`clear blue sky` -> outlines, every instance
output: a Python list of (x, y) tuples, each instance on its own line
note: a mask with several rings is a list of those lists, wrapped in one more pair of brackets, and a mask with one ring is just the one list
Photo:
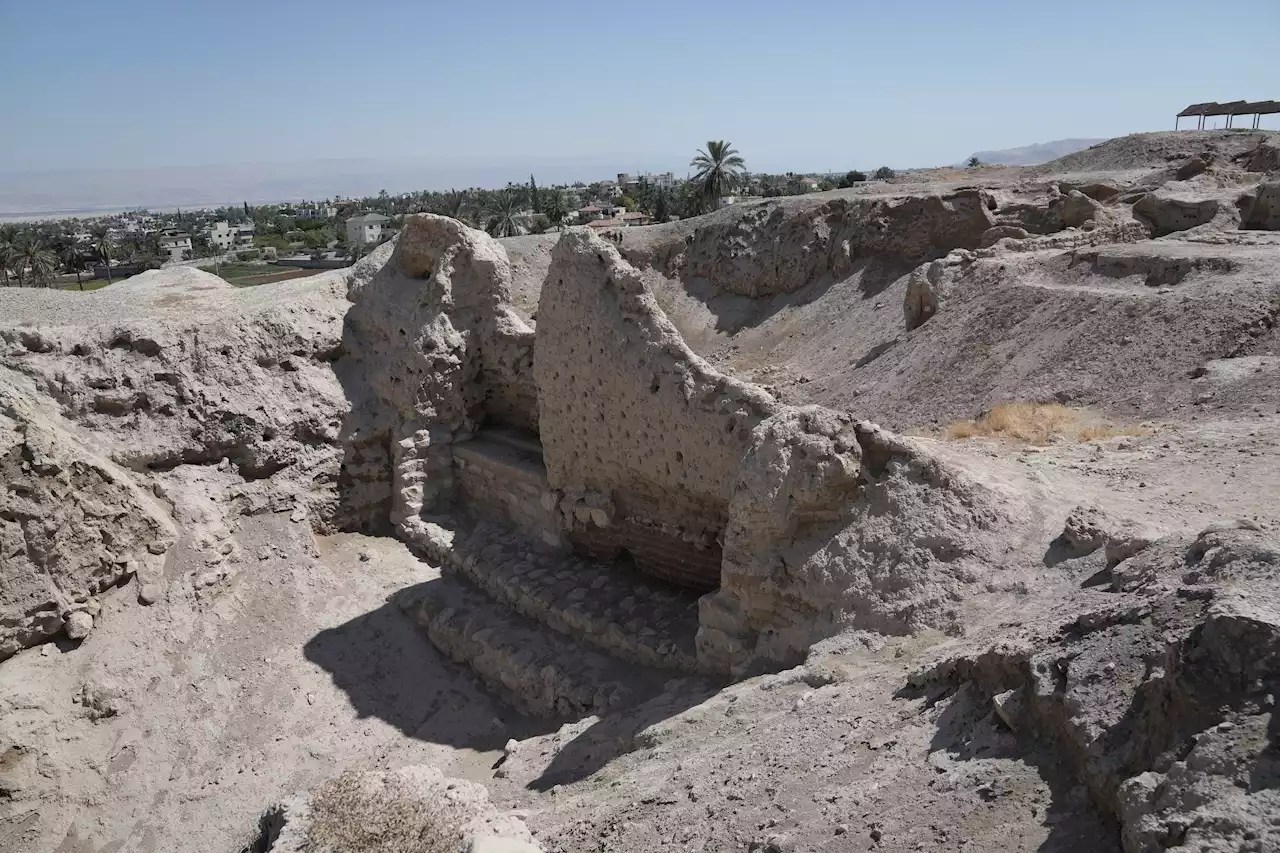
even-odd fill
[(754, 170), (831, 170), (878, 165), (911, 166), (956, 162), (971, 152), (1071, 137), (1100, 137), (1171, 128), (1174, 113), (1190, 101), (1280, 98), (1280, 0), (1078, 0), (1071, 2), (784, 0), (637, 0), (439, 2), (287, 0), (62, 0), (55, 2), (0, 1), (0, 172), (42, 169), (169, 166), (358, 157), (427, 159), (436, 164), (618, 158), (618, 168), (682, 166), (708, 137), (732, 140)]

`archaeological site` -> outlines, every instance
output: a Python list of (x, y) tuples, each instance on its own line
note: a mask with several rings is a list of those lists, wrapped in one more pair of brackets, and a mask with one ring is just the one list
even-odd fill
[(846, 189), (739, 203), (700, 217), (603, 233), (588, 228), (497, 239), (445, 216), (412, 214), (399, 235), (349, 268), (244, 289), (189, 266), (145, 272), (95, 292), (0, 287), (0, 851), (16, 853), (450, 853), (724, 851), (1280, 852), (1280, 136), (1252, 130), (1194, 131), (1119, 137), (1042, 166), (922, 170)]

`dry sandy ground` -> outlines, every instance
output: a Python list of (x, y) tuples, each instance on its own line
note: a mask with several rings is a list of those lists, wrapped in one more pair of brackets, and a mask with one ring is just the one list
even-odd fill
[[(132, 585), (109, 594), (93, 634), (81, 643), (48, 644), (20, 653), (0, 667), (0, 744), (23, 744), (23, 750), (0, 753), (15, 784), (5, 794), (7, 819), (0, 823), (0, 850), (99, 853), (103, 851), (238, 851), (249, 839), (266, 804), (348, 769), (430, 763), (457, 777), (486, 779), (503, 742), (521, 723), (477, 689), (468, 675), (444, 660), (385, 599), (397, 589), (438, 576), (396, 540), (347, 534), (314, 540), (306, 524), (291, 523), (287, 513), (243, 519), (233, 532), (241, 547), (259, 559), (225, 585), (195, 593), (180, 579), (191, 557), (189, 541), (179, 543), (165, 599), (144, 609)], [(38, 841), (37, 827), (57, 830)]]
[[(89, 853), (143, 851), (237, 851), (249, 841), (263, 806), (345, 770), (427, 764), (489, 786), (498, 805), (526, 809), (531, 827), (549, 850), (741, 850), (772, 839), (793, 850), (1112, 850), (1112, 835), (1051, 751), (1029, 748), (996, 723), (986, 705), (963, 693), (934, 704), (906, 689), (909, 671), (947, 648), (1040, 619), (1063, 621), (1107, 596), (1077, 589), (1078, 580), (1052, 566), (1022, 584), (1038, 591), (997, 593), (970, 616), (966, 637), (844, 638), (828, 644), (802, 669), (718, 689), (676, 682), (662, 698), (605, 722), (592, 718), (559, 730), (521, 718), (483, 693), (466, 671), (444, 660), (386, 598), (404, 587), (438, 577), (438, 572), (393, 539), (346, 534), (318, 539), (286, 513), (241, 518), (232, 532), (243, 551), (260, 558), (222, 586), (195, 594), (180, 580), (194, 554), (180, 541), (165, 600), (143, 609), (132, 586), (107, 595), (97, 629), (82, 644), (51, 644), (24, 651), (0, 667), (0, 741), (27, 745), (4, 759), (18, 766), (11, 815), (0, 827), (0, 849)], [(1039, 536), (1048, 544), (1071, 505), (1104, 497), (1155, 529), (1182, 529), (1241, 515), (1280, 525), (1280, 505), (1258, 503), (1258, 494), (1280, 494), (1280, 418), (1159, 427), (1152, 436), (1032, 448), (986, 439), (929, 442), (936, 451), (996, 489), (1033, 496), (1046, 507)], [(37, 825), (60, 827), (52, 847), (22, 842)], [(501, 760), (508, 737), (523, 741), (511, 758)], [(201, 468), (209, 486), (232, 475)]]

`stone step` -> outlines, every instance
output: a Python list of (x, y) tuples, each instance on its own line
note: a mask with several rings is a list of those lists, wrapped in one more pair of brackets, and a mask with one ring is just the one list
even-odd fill
[(467, 665), (490, 690), (526, 713), (543, 718), (576, 719), (636, 704), (661, 691), (670, 674), (627, 664), (586, 647), (527, 618), (506, 611), (459, 577), (446, 576), (401, 592), (396, 603), (424, 631), (435, 646), (456, 663)]
[(618, 566), (602, 564), (535, 548), (525, 537), (491, 522), (481, 522), (465, 531), (427, 522), (419, 522), (413, 533), (414, 541), (448, 569), (457, 572), (502, 604), (559, 632), (639, 665), (691, 673), (697, 670), (695, 638), (698, 624), (697, 596), (690, 592), (659, 584)]

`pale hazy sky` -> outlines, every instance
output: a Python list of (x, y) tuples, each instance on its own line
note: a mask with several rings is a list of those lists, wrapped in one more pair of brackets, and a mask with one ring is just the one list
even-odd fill
[[(972, 152), (1071, 137), (1105, 137), (1143, 130), (1171, 129), (1174, 113), (1191, 101), (1280, 98), (1280, 62), (1266, 40), (1280, 33), (1280, 1), (1077, 0), (1073, 2), (788, 0), (577, 2), (387, 0), (365, 3), (301, 0), (178, 2), (171, 0), (68, 0), (40, 3), (0, 0), (0, 195), (14, 172), (309, 161), (324, 158), (413, 159), (447, 187), (451, 174), (582, 165), (585, 179), (640, 168), (683, 170), (691, 154), (709, 138), (731, 139), (754, 171), (807, 171), (954, 163)], [(74, 187), (87, 173), (44, 180)]]

